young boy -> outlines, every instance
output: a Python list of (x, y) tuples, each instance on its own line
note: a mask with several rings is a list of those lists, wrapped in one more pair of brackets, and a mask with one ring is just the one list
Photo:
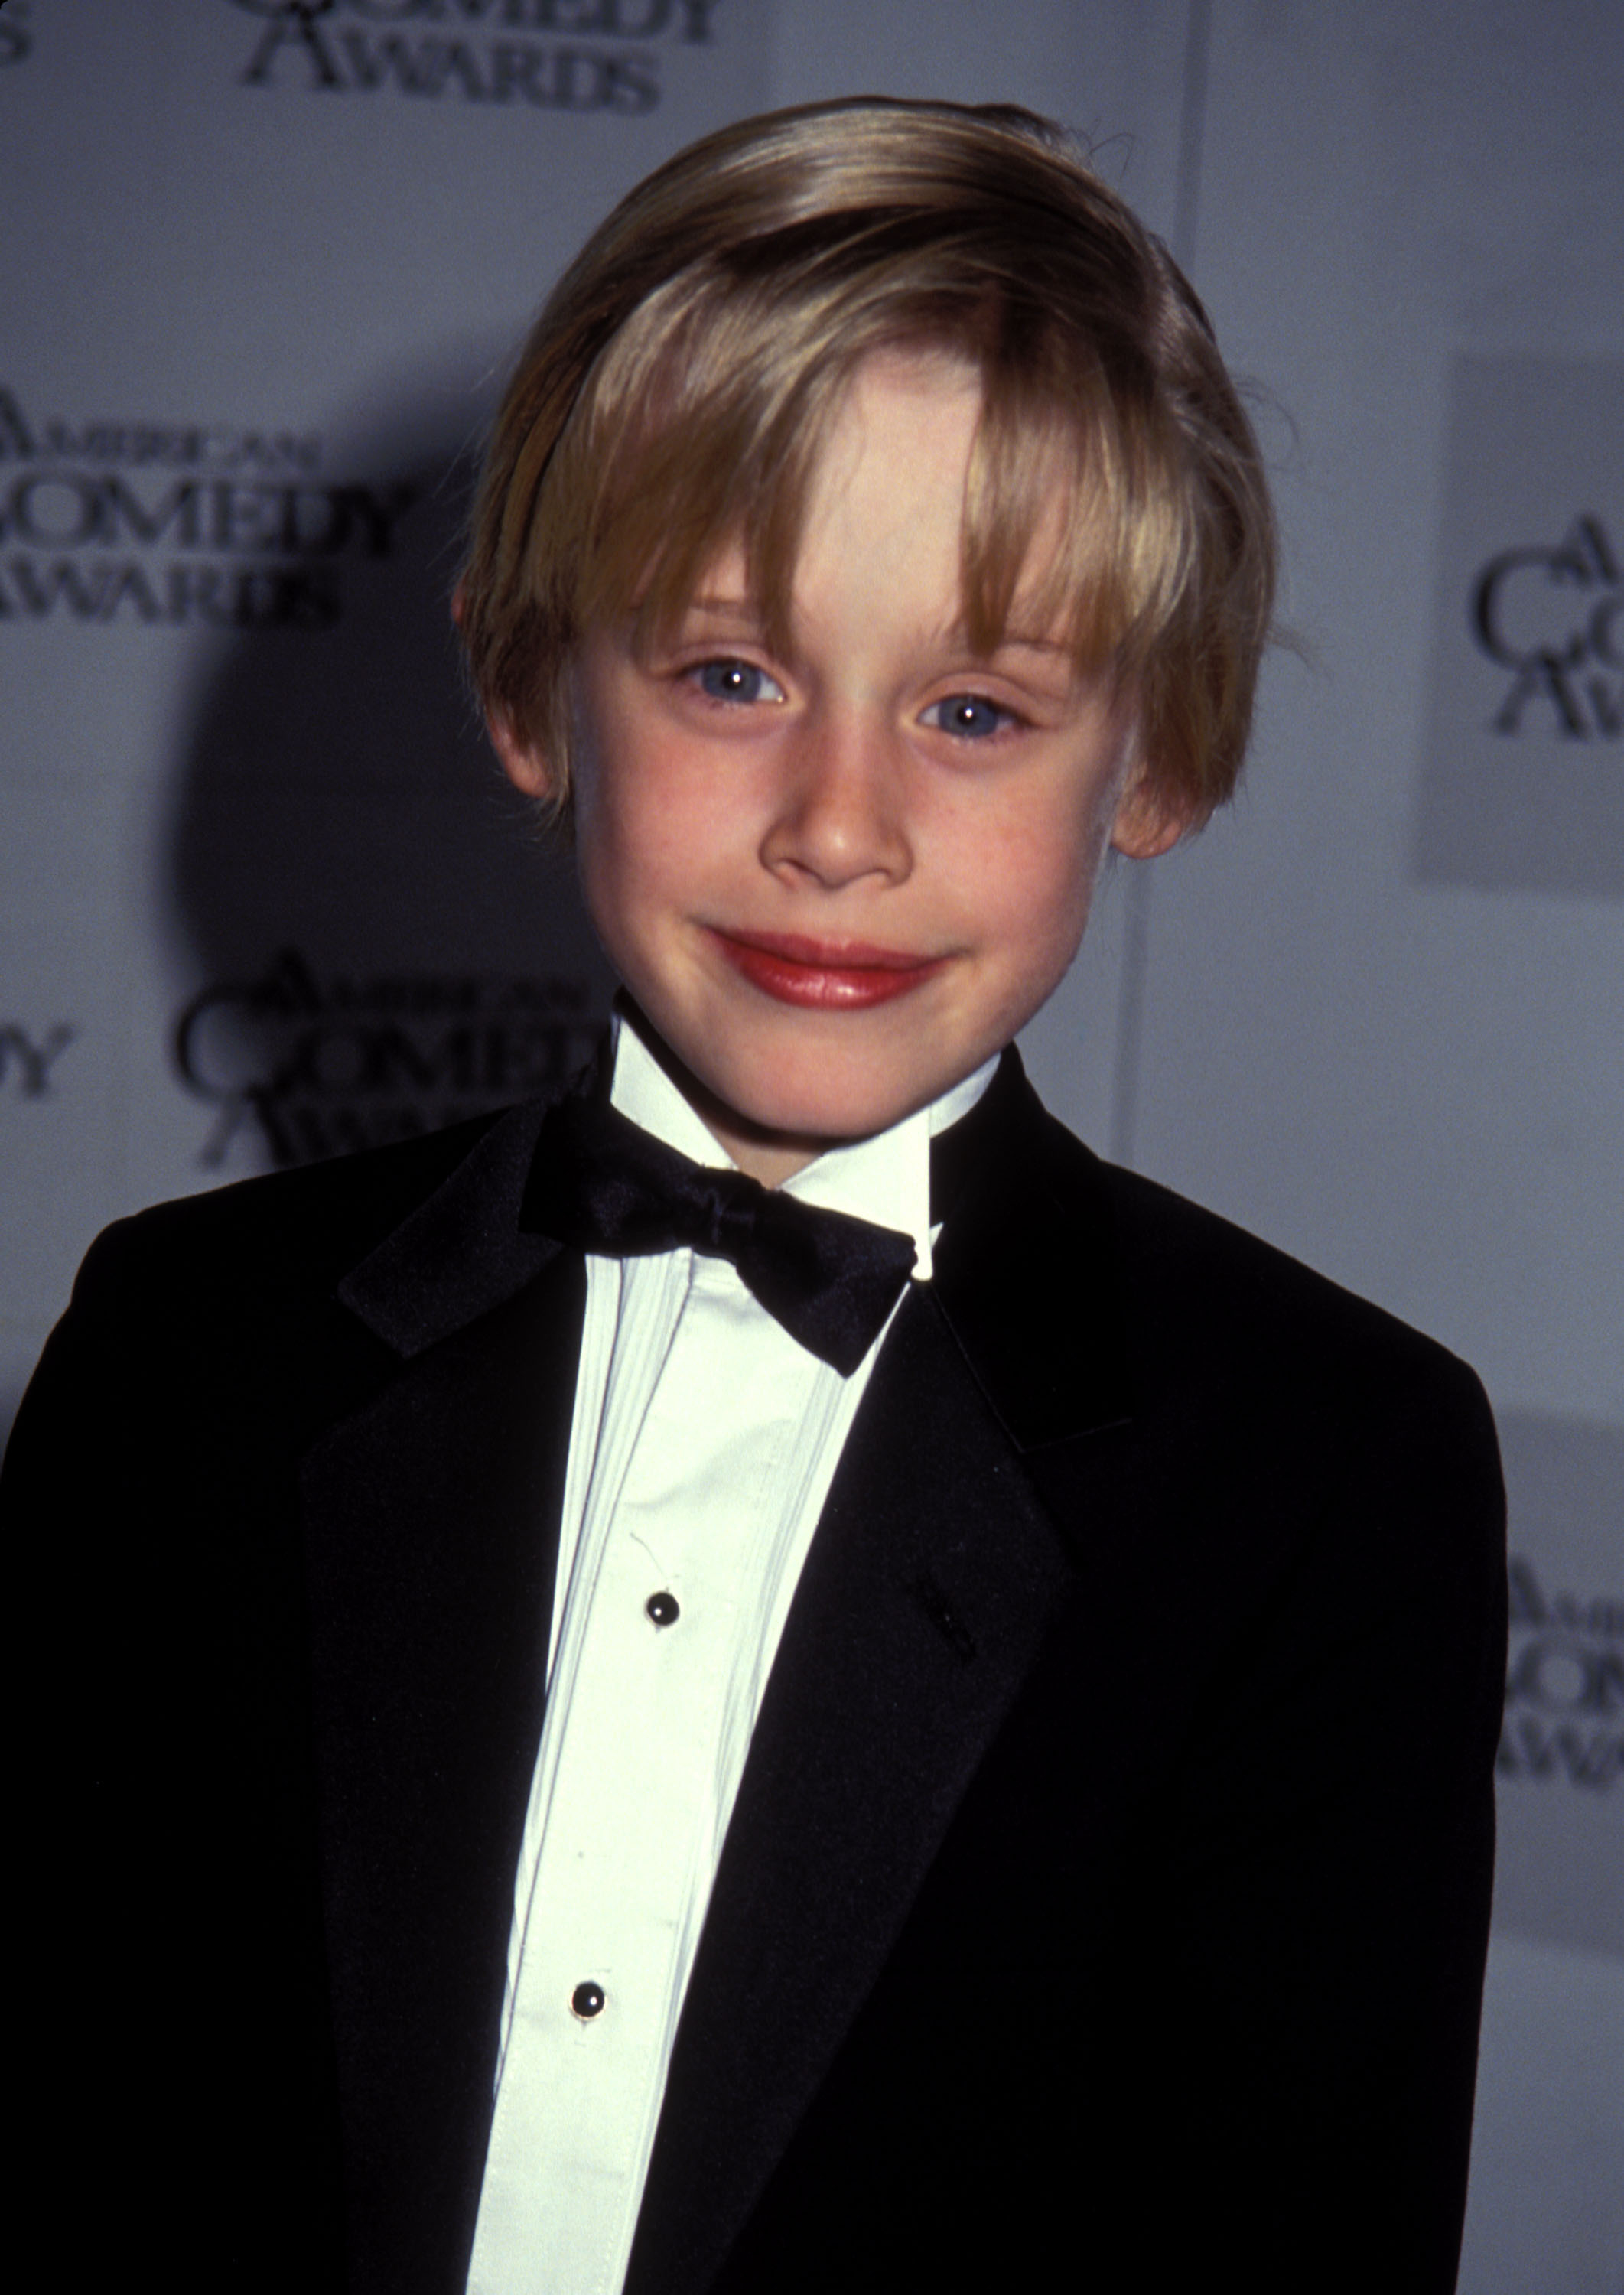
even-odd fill
[(143, 1214), (97, 1245), (20, 1417), (7, 1484), (37, 1584), (30, 1622), (63, 1637), (74, 1766), (46, 1868), (53, 2117), (96, 2194), (53, 2275), (98, 2289), (151, 2256), (168, 2289), (345, 2288), (361, 2295), (1192, 2287), (1224, 2272), (1254, 2290), (1449, 2290), (1461, 2221), (1491, 1854), (1503, 1580), (1495, 1439), (1477, 1382), (1442, 1351), (1213, 1218), (1093, 1157), (1041, 1109), (1011, 1044), (1074, 957), (1103, 852), (1161, 853), (1228, 796), (1240, 764), (1271, 593), (1271, 525), (1256, 448), (1198, 303), (1162, 249), (1042, 122), (1007, 110), (862, 101), (747, 121), (680, 155), (627, 198), (557, 288), (498, 416), (457, 612), (502, 765), (573, 832), (585, 902), (626, 993), (599, 1064), (559, 1103)]

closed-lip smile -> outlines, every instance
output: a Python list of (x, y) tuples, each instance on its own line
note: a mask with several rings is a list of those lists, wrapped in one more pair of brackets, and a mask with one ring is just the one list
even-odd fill
[(712, 929), (712, 935), (726, 958), (753, 985), (779, 1000), (805, 1007), (838, 1009), (861, 1009), (906, 994), (935, 975), (948, 960), (855, 941), (824, 942), (803, 935)]

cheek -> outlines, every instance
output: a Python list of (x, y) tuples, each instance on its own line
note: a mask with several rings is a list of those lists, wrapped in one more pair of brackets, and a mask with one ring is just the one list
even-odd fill
[(601, 941), (624, 970), (635, 964), (638, 950), (651, 950), (669, 929), (707, 902), (722, 830), (722, 809), (714, 776), (685, 771), (685, 760), (665, 749), (645, 743), (621, 770), (600, 770), (584, 777), (576, 818), (576, 866), (583, 899)]
[(1049, 921), (1057, 939), (1065, 941), (1068, 964), (1081, 941), (1110, 841), (1125, 764), (1124, 743), (1115, 739), (1096, 761), (1083, 791), (1057, 816), (1045, 845), (1045, 885)]
[(1056, 813), (981, 841), (975, 854), (975, 877), (988, 920), (1012, 962), (1035, 975), (1050, 975), (1049, 986), (1059, 978), (1075, 953), (1086, 923), (1101, 845), (1071, 813)]
[(1085, 873), (1054, 875), (1049, 882), (1034, 889), (1028, 908), (1024, 952), (1026, 982), (1038, 1002), (1046, 1001), (1070, 968), (1082, 940), (1089, 906), (1091, 882)]
[(647, 899), (640, 862), (641, 847), (635, 819), (629, 816), (622, 790), (599, 772), (589, 772), (579, 780), (575, 828), (575, 853), (576, 874), (583, 899), (600, 941), (617, 968), (624, 971), (626, 957), (635, 944), (639, 919)]

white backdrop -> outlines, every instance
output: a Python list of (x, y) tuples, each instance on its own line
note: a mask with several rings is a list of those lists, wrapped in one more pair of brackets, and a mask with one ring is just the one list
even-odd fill
[(1624, 47), (1612, 0), (2, 0), (0, 102), (8, 200), (0, 257), (0, 656), (4, 659), (0, 1148), (5, 1175), (0, 1384), (13, 1401), (94, 1231), (139, 1204), (523, 1094), (572, 1062), (608, 993), (562, 872), (530, 844), (468, 723), (444, 621), (467, 457), (506, 355), (557, 267), (621, 189), (704, 127), (771, 103), (862, 90), (1024, 101), (1064, 118), (1194, 271), (1234, 365), (1254, 377), (1286, 535), (1286, 615), (1302, 645), (1270, 667), (1255, 759), (1240, 804), (1187, 852), (1108, 881), (1078, 971), (1026, 1038), (1040, 1086), (1075, 1129), (1430, 1329), (1481, 1368), (1500, 1416), (1513, 1500), (1514, 1648), (1502, 1765), (1502, 1855), (1467, 2255), (1465, 2295), (1618, 2295), (1624, 2272)]

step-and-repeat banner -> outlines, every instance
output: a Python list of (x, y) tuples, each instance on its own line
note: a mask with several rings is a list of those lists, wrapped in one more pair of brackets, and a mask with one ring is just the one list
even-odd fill
[(1049, 1099), (1085, 1137), (1228, 1213), (1442, 1338), (1481, 1368), (1500, 1417), (1513, 1507), (1513, 1637), (1501, 1759), (1501, 1866), (1463, 2290), (1475, 2295), (1618, 2295), (1624, 2262), (1624, 57), (1609, 0), (1323, 6), (1300, 0), (0, 0), (0, 114), (8, 205), (0, 256), (0, 655), (4, 666), (0, 1011), (0, 1399), (9, 1413), (90, 1237), (110, 1219), (158, 1198), (421, 1130), (543, 1088), (578, 1062), (610, 992), (563, 864), (537, 843), (486, 752), (459, 683), (446, 607), (473, 456), (506, 360), (550, 280), (608, 203), (666, 153), (716, 123), (774, 103), (862, 90), (1024, 102), (1064, 119), (1190, 266), (1256, 402), (1280, 495), (1293, 647), (1271, 666), (1251, 779), (1235, 813), (1163, 864), (1109, 875), (1079, 968), (1026, 1038)]

